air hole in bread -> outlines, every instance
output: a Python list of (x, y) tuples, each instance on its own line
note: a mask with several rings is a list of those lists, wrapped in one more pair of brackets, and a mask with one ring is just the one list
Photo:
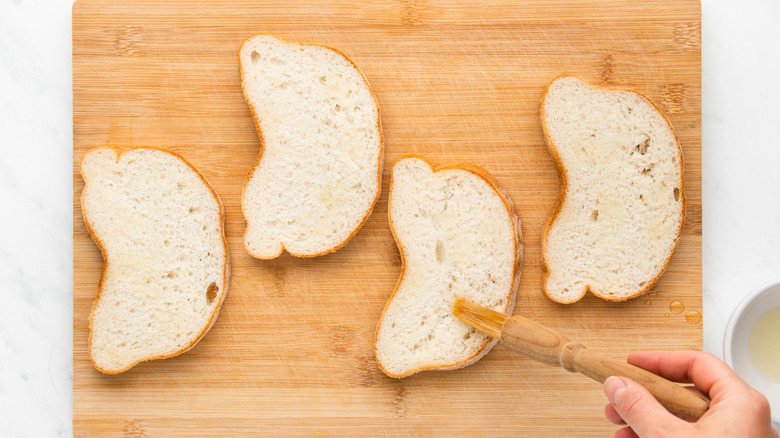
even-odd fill
[(677, 187), (675, 187), (673, 191), (674, 200), (677, 201), (679, 201), (680, 195), (680, 189)]
[(216, 282), (212, 282), (208, 287), (206, 293), (206, 297), (209, 304), (212, 304), (216, 298), (219, 288), (216, 284)]
[(648, 167), (643, 169), (641, 172), (643, 175), (647, 175), (651, 172), (652, 168), (652, 165), (651, 165)]
[(636, 145), (634, 150), (635, 152), (639, 152), (641, 155), (645, 155), (647, 152), (649, 145), (650, 138), (646, 136), (645, 140), (644, 140)]
[(251, 54), (251, 61), (254, 65), (255, 64), (260, 60), (260, 54), (256, 51), (252, 51)]
[(341, 106), (337, 104), (336, 104), (334, 108), (337, 112), (341, 110)]
[(326, 84), (326, 76), (320, 76), (319, 81), (324, 84), (325, 82)]
[(599, 211), (598, 210), (594, 210), (591, 215), (591, 220), (593, 221), (597, 221), (599, 213)]
[(437, 240), (435, 251), (437, 263), (441, 264), (444, 262), (445, 256), (445, 248), (443, 243), (441, 240)]

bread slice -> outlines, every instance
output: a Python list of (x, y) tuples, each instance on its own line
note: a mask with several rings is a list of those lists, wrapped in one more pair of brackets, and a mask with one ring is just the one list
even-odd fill
[(80, 161), (80, 170), (85, 182), (81, 198), (83, 217), (90, 234), (102, 252), (104, 265), (90, 317), (89, 357), (96, 369), (104, 373), (120, 373), (143, 361), (178, 355), (193, 347), (206, 333), (215, 321), (229, 285), (229, 259), (224, 233), (224, 211), (218, 196), (202, 176), (178, 155), (156, 148), (135, 148), (120, 154), (110, 147), (90, 150)]
[(434, 170), (422, 157), (405, 156), (394, 165), (389, 197), (389, 222), (400, 252), (403, 266), (401, 276), (383, 312), (376, 331), (375, 354), (380, 369), (390, 377), (401, 378), (423, 370), (461, 368), (476, 362), (494, 346), (496, 341), (455, 318), (451, 312), (455, 298), (463, 298), (504, 313), (511, 313), (519, 283), (522, 257), (522, 242), (520, 225), (509, 198), (486, 171), (474, 165), (455, 165)]
[(561, 196), (543, 235), (543, 261), (546, 272), (543, 290), (552, 300), (562, 303), (577, 302), (589, 290), (598, 297), (612, 301), (621, 301), (635, 297), (650, 289), (667, 267), (681, 236), (685, 208), (682, 152), (670, 122), (647, 97), (633, 90), (595, 87), (576, 77), (565, 75), (555, 79), (548, 85), (541, 102), (542, 125), (549, 150), (558, 167), (561, 181)]
[(260, 153), (245, 182), (242, 199), (242, 210), (247, 222), (244, 243), (249, 254), (259, 259), (271, 259), (280, 255), (285, 248), (293, 256), (312, 257), (335, 251), (346, 243), (365, 222), (378, 198), (381, 184), (383, 142), (378, 104), (363, 74), (344, 54), (324, 46), (287, 43), (269, 35), (259, 34), (246, 39), (239, 50), (239, 63), (244, 94), (251, 110), (262, 145)]

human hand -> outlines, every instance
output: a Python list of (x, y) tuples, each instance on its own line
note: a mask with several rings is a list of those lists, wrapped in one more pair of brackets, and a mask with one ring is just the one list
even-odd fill
[(618, 425), (628, 425), (615, 433), (615, 438), (695, 437), (702, 436), (778, 438), (778, 432), (772, 428), (769, 403), (765, 397), (742, 381), (727, 365), (711, 354), (703, 352), (688, 351), (684, 352), (638, 352), (630, 354), (627, 359), (629, 363), (676, 382), (693, 383), (698, 391), (709, 396), (711, 403), (708, 411), (696, 422), (689, 422), (674, 415), (661, 406), (644, 387), (625, 377), (609, 377), (605, 382), (605, 391), (610, 402), (605, 409), (607, 420)]

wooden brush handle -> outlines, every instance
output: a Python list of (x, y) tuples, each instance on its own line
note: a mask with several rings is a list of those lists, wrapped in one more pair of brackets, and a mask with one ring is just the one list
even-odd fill
[(647, 388), (660, 403), (671, 412), (688, 417), (699, 419), (709, 408), (709, 400), (671, 381), (625, 362), (601, 356), (588, 350), (580, 343), (570, 341), (559, 333), (537, 323), (519, 316), (510, 317), (504, 324), (501, 333), (501, 339), (504, 345), (525, 356), (543, 363), (564, 368), (571, 372), (578, 372), (602, 383), (610, 376), (625, 376)]

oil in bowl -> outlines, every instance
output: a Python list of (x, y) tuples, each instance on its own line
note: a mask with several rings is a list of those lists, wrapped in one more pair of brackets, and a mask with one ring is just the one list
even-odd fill
[(748, 350), (751, 361), (758, 372), (766, 379), (775, 383), (780, 383), (780, 348), (778, 348), (778, 338), (780, 338), (780, 307), (776, 307), (766, 312), (759, 317), (751, 329), (748, 338)]

